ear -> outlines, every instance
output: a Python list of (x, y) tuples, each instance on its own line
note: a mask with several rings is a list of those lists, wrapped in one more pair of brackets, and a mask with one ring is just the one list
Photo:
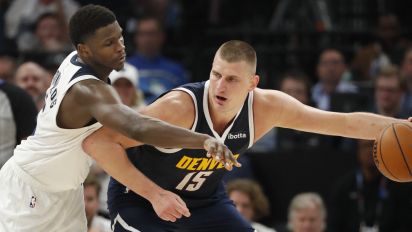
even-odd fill
[(251, 91), (255, 89), (258, 85), (260, 78), (258, 75), (254, 75), (251, 79), (250, 84), (249, 91)]
[(91, 52), (90, 48), (85, 44), (81, 43), (80, 42), (77, 46), (77, 50), (78, 54), (82, 59), (85, 58), (86, 58), (86, 59), (90, 57), (92, 53)]

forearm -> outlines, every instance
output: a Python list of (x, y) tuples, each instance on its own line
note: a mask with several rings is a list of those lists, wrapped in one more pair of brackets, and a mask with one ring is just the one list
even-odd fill
[(355, 138), (373, 140), (377, 138), (382, 130), (388, 126), (392, 123), (408, 123), (408, 121), (404, 119), (397, 119), (380, 115), (369, 113), (355, 112), (357, 113), (350, 113), (345, 115), (345, 133), (343, 136)]
[(204, 143), (206, 139), (210, 138), (210, 136), (190, 131), (190, 130), (175, 126), (157, 119), (141, 115), (140, 114), (139, 122), (130, 127), (130, 130), (128, 132), (128, 136), (138, 141), (148, 144), (161, 147), (170, 148), (181, 148), (200, 149), (204, 149)]
[(137, 194), (150, 201), (155, 195), (160, 193), (162, 189), (148, 178), (136, 168), (133, 165), (129, 160), (122, 146), (113, 142), (87, 138), (83, 143), (83, 148), (97, 163), (105, 172)]

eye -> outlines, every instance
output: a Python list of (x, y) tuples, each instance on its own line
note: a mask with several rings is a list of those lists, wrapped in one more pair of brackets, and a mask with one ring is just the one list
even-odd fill
[(112, 40), (106, 42), (105, 41), (104, 46), (111, 46), (113, 44)]

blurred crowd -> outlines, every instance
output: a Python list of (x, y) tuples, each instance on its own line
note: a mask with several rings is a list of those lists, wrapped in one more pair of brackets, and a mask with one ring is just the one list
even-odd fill
[[(291, 95), (304, 104), (326, 110), (343, 112), (366, 111), (399, 118), (412, 117), (412, 40), (410, 26), (409, 3), (382, 1), (282, 0), (248, 1), (220, 0), (200, 1), (156, 0), (0, 0), (0, 168), (12, 154), (14, 147), (31, 134), (35, 128), (37, 112), (43, 108), (45, 93), (60, 62), (74, 49), (67, 34), (68, 20), (81, 5), (92, 3), (106, 6), (115, 12), (123, 29), (128, 58), (123, 70), (111, 72), (110, 78), (123, 103), (137, 110), (152, 102), (165, 91), (192, 81), (206, 81), (210, 71), (212, 56), (220, 43), (232, 39), (242, 39), (252, 44), (258, 52), (258, 73), (261, 77), (260, 87), (279, 90)], [(412, 185), (392, 182), (381, 175), (374, 165), (372, 157), (373, 142), (312, 134), (276, 127), (240, 158), (243, 167), (228, 174), (226, 179), (229, 195), (245, 218), (252, 222), (257, 231), (314, 231), (342, 231), (401, 232), (412, 231)], [(110, 231), (105, 200), (108, 177), (99, 167), (93, 166), (89, 178), (84, 182), (86, 210), (90, 231)]]

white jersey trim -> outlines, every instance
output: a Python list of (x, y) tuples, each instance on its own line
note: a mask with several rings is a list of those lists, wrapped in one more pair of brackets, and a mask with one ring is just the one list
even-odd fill
[(214, 129), (213, 124), (213, 123), (210, 116), (208, 104), (208, 95), (209, 83), (209, 79), (205, 84), (203, 102), (203, 108), (205, 116), (207, 122), (209, 127), (213, 134), (216, 139), (223, 143), (225, 142), (226, 138), (234, 124), (237, 118), (240, 114), (242, 110), (244, 105), (242, 105), (242, 106), (236, 115), (234, 119), (228, 127), (227, 127), (221, 137)]
[[(197, 125), (198, 119), (198, 109), (196, 97), (193, 92), (187, 89), (181, 87), (171, 90), (174, 91), (182, 91), (190, 95), (193, 101), (195, 109), (195, 119), (193, 124), (190, 130), (193, 131), (195, 131)], [(175, 153), (183, 149), (181, 148), (168, 148), (154, 147), (158, 150), (164, 153)]]
[(133, 232), (140, 232), (139, 230), (128, 225), (124, 220), (124, 219), (121, 218), (120, 214), (117, 214), (116, 218), (115, 218), (111, 229), (112, 229), (113, 232), (115, 228), (115, 226), (118, 222), (122, 228), (128, 231)]
[(254, 96), (253, 93), (255, 92), (251, 91), (249, 93), (248, 106), (248, 110), (249, 128), (250, 140), (248, 148), (252, 147), (254, 143), (254, 139), (255, 135), (254, 130), (254, 121), (253, 100)]

